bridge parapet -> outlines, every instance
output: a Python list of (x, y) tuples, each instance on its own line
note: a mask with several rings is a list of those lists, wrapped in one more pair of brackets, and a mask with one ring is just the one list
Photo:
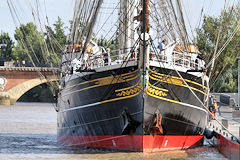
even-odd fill
[(0, 71), (27, 71), (38, 72), (36, 71), (45, 72), (54, 72), (56, 73), (61, 71), (60, 68), (44, 67), (0, 67)]

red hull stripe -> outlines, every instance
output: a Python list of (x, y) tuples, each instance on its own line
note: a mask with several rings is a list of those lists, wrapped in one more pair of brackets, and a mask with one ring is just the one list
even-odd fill
[(163, 150), (184, 149), (195, 146), (199, 146), (202, 145), (203, 140), (203, 136), (154, 136), (148, 135), (140, 136), (134, 135), (136, 136), (131, 136), (125, 135), (127, 136), (58, 136), (58, 142), (59, 142), (66, 145), (77, 146), (83, 146), (92, 147), (107, 148), (124, 149), (131, 150), (149, 152)]

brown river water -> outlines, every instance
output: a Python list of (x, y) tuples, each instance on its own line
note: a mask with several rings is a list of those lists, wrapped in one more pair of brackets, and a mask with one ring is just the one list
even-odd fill
[(203, 147), (190, 150), (165, 152), (151, 153), (125, 152), (108, 150), (87, 148), (75, 148), (59, 145), (56, 138), (57, 126), (56, 128), (57, 120), (57, 113), (55, 112), (53, 104), (29, 103), (17, 103), (13, 106), (0, 106), (0, 160), (73, 160), (77, 159), (82, 160), (132, 160), (140, 159), (147, 160), (196, 160), (208, 160), (225, 159), (217, 150), (208, 143), (206, 143)]

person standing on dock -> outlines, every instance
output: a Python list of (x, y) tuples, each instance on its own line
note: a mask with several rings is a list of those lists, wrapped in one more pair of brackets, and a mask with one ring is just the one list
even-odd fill
[(216, 119), (216, 115), (217, 105), (216, 99), (213, 99), (212, 112), (212, 119)]

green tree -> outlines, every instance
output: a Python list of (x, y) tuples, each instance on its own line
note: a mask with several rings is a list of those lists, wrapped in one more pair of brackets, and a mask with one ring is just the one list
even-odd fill
[[(64, 23), (62, 21), (60, 17), (58, 17), (58, 19), (54, 25), (55, 33), (56, 37), (55, 37), (59, 44), (63, 47), (66, 45), (67, 36), (65, 34), (64, 29), (67, 27), (64, 27)], [(63, 50), (59, 50), (60, 52)]]
[(58, 43), (55, 37), (56, 37), (55, 33), (54, 32), (50, 26), (46, 26), (46, 34), (45, 32), (46, 37), (46, 41), (48, 48), (48, 52), (49, 50), (50, 58), (49, 56), (50, 63), (56, 64), (60, 62), (60, 59), (62, 54), (58, 53), (55, 52), (59, 49), (57, 48), (59, 48)]
[[(228, 10), (221, 13), (221, 16), (217, 17), (205, 16), (204, 21), (201, 28), (197, 29), (197, 44), (201, 52), (206, 52), (208, 55), (206, 59), (206, 65), (213, 58), (213, 54), (215, 49), (217, 49), (217, 53), (223, 47), (225, 43), (233, 32), (237, 25), (240, 18), (240, 8), (229, 8)], [(224, 50), (218, 58), (216, 59), (212, 75), (210, 78), (210, 88), (215, 92), (234, 92), (237, 84), (237, 80), (236, 76), (233, 71), (236, 69), (236, 59), (238, 56), (238, 51), (240, 48), (240, 32), (238, 31), (236, 35), (235, 35), (230, 43)], [(219, 43), (216, 45), (217, 38)], [(210, 70), (210, 66), (208, 72), (208, 74)], [(218, 37), (218, 33), (219, 35), (219, 40)], [(219, 33), (220, 29), (220, 35)]]
[(46, 27), (46, 31), (45, 36), (46, 34), (46, 40), (50, 53), (50, 59), (52, 63), (59, 63), (64, 49), (66, 44), (67, 36), (65, 35), (64, 28), (65, 30), (64, 24), (59, 16), (58, 19), (55, 23), (54, 26), (54, 30), (49, 26)]
[(0, 35), (0, 39), (3, 39), (6, 43), (7, 41), (7, 45), (4, 49), (3, 56), (5, 61), (10, 61), (15, 59), (15, 58), (12, 53), (12, 51), (14, 47), (14, 43), (11, 38), (10, 38), (8, 33), (3, 32), (3, 33), (4, 34)]
[(14, 36), (17, 41), (18, 42), (16, 48), (15, 46), (14, 55), (15, 55), (17, 60), (24, 60), (28, 62), (31, 62), (31, 58), (32, 59), (34, 63), (43, 63), (47, 62), (48, 54), (46, 48), (46, 46), (44, 46), (44, 37), (42, 36), (40, 32), (38, 32), (37, 27), (31, 22), (25, 25), (23, 24), (18, 28), (16, 28), (16, 32)]

